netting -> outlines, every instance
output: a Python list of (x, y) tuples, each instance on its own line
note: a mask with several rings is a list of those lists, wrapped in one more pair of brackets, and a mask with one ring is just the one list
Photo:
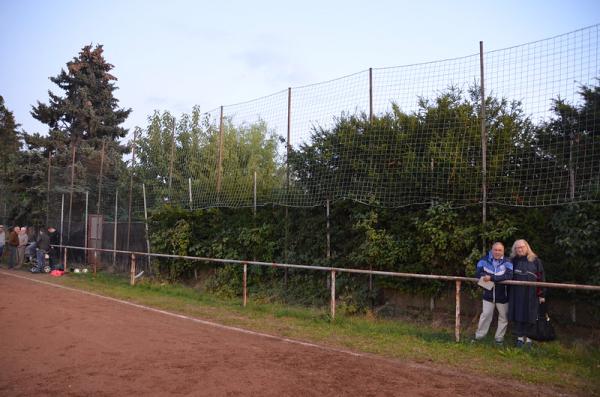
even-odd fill
[(345, 198), (378, 207), (399, 207), (445, 201), (457, 206), (482, 204), (484, 184), (488, 203), (515, 206), (544, 206), (600, 199), (599, 82), (598, 35), (600, 24), (556, 37), (483, 54), (486, 148), (482, 144), (481, 111), (481, 71), (480, 54), (421, 64), (367, 70), (327, 82), (284, 90), (258, 99), (201, 113), (198, 108), (176, 119), (167, 113), (155, 113), (137, 135), (135, 164), (118, 162), (117, 149), (108, 147), (101, 173), (99, 148), (78, 148), (74, 190), (77, 198), (70, 204), (70, 167), (53, 167), (52, 172), (50, 213), (56, 215), (62, 193), (68, 195), (63, 214), (74, 219), (84, 213), (83, 196), (88, 191), (88, 212), (114, 217), (117, 190), (117, 219), (143, 219), (145, 207), (150, 210), (169, 202), (188, 209), (219, 207), (244, 207), (272, 205), (310, 207)]
[[(139, 149), (144, 160), (136, 166), (136, 182), (145, 184), (149, 206), (170, 201), (188, 209), (217, 206), (242, 207), (257, 205), (311, 206), (321, 205), (327, 200), (349, 199), (381, 207), (398, 207), (446, 200), (457, 205), (481, 204), (483, 169), (480, 84), (481, 74), (480, 54), (470, 56), (422, 64), (368, 70), (327, 82), (289, 89), (255, 100), (204, 113), (197, 110), (177, 120), (173, 136), (173, 120), (159, 114), (143, 132)], [(597, 90), (599, 73), (598, 52), (598, 29), (597, 25), (557, 37), (483, 54), (487, 143), (486, 154), (486, 188), (489, 203), (520, 206), (542, 206), (598, 199), (600, 164), (598, 134)], [(587, 88), (593, 92), (587, 99), (581, 94)]]

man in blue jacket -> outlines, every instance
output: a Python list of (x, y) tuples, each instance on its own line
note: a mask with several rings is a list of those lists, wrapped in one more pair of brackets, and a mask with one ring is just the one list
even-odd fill
[(504, 255), (504, 245), (500, 242), (495, 242), (488, 255), (480, 259), (477, 264), (476, 271), (476, 276), (486, 282), (492, 282), (494, 286), (489, 289), (484, 287), (483, 292), (483, 307), (478, 326), (475, 336), (475, 340), (480, 340), (484, 338), (488, 331), (494, 314), (494, 308), (498, 309), (498, 325), (495, 336), (496, 343), (502, 345), (508, 324), (508, 285), (497, 284), (499, 282), (512, 279), (513, 273), (513, 265)]

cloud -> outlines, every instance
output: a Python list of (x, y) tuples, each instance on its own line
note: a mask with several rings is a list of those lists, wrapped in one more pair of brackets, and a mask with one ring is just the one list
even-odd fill
[(249, 75), (257, 75), (267, 81), (270, 81), (272, 86), (281, 88), (282, 87), (305, 84), (310, 81), (311, 75), (303, 66), (302, 62), (293, 59), (280, 52), (269, 49), (255, 49), (232, 55), (232, 62), (241, 63), (247, 71)]

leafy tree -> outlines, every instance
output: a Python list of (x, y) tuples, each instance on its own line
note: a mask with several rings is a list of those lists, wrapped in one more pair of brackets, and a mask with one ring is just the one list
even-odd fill
[[(267, 125), (262, 121), (249, 125), (235, 126), (230, 119), (224, 119), (221, 191), (217, 196), (218, 157), (220, 140), (219, 131), (209, 119), (201, 117), (199, 108), (195, 107), (190, 115), (185, 114), (177, 121), (169, 112), (156, 112), (148, 120), (149, 124), (138, 141), (139, 166), (137, 173), (151, 188), (154, 197), (153, 202), (157, 204), (168, 201), (185, 207), (189, 207), (188, 184), (191, 180), (193, 207), (252, 205), (254, 177), (254, 170), (257, 174), (257, 193), (260, 201), (264, 202), (272, 198), (278, 187), (282, 186), (282, 171), (278, 157), (277, 148), (278, 141), (273, 133), (269, 132)], [(172, 184), (169, 191), (169, 178)]]

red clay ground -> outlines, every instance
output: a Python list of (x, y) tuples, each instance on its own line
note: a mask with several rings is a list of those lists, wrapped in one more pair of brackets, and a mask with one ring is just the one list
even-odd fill
[(548, 391), (541, 392), (536, 387), (471, 375), (441, 368), (346, 352), (238, 331), (127, 304), (122, 302), (38, 282), (50, 279), (48, 275), (36, 275), (1, 269), (0, 274), (0, 396), (124, 396), (128, 395), (161, 396), (177, 395), (200, 396), (244, 395), (265, 396), (345, 395), (362, 396), (388, 395), (393, 396), (520, 396), (548, 395)]

